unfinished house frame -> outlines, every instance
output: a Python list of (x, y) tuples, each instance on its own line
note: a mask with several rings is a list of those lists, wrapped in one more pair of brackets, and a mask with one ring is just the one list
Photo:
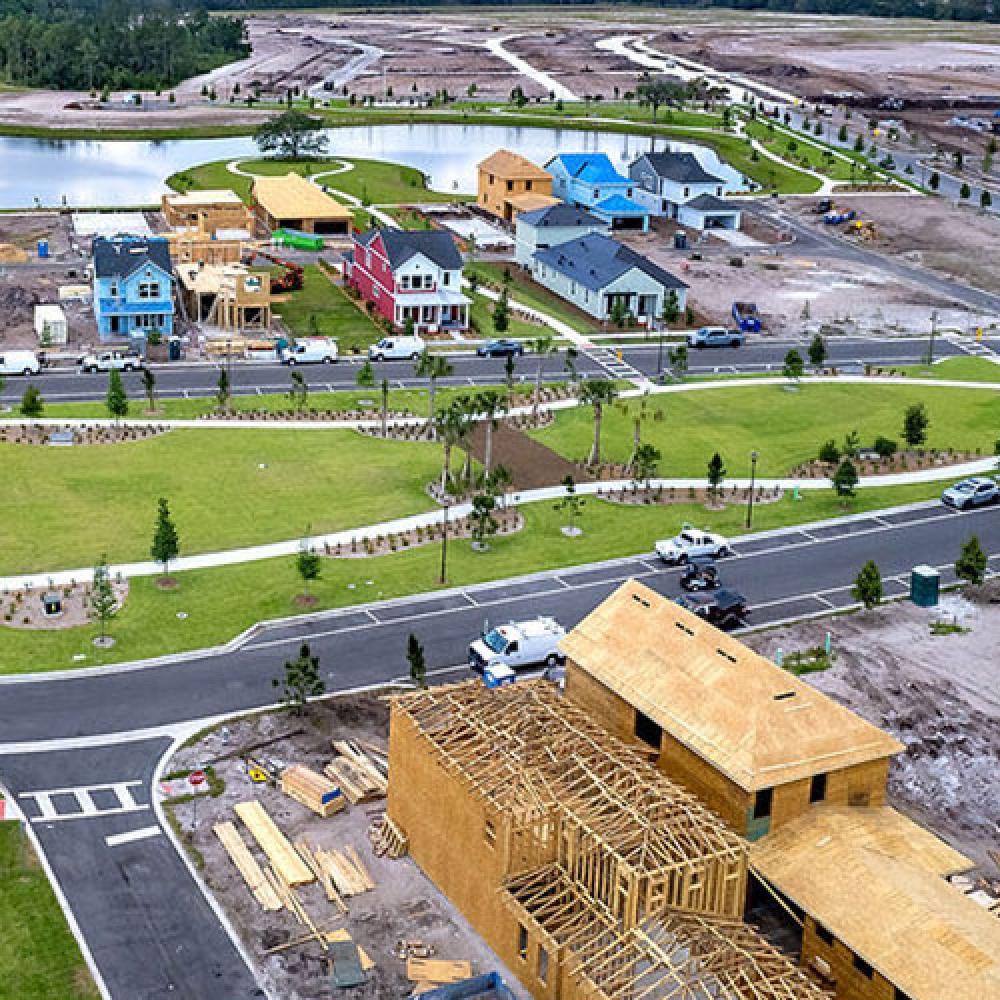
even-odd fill
[(692, 795), (660, 773), (639, 750), (622, 743), (545, 681), (526, 681), (492, 690), (474, 681), (394, 698), (390, 732), (389, 816), (407, 833), (412, 857), (455, 903), (537, 999), (546, 1000), (650, 1000), (664, 998), (747, 1000), (818, 1000), (826, 995), (741, 920), (747, 888), (747, 845)]
[(240, 263), (221, 266), (186, 264), (175, 269), (186, 315), (194, 322), (233, 332), (261, 332), (270, 330), (272, 320), (270, 282), (268, 272), (252, 271)]

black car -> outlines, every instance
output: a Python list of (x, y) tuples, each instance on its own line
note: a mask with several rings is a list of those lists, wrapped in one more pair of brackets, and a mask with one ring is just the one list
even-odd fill
[(686, 591), (691, 592), (716, 589), (722, 584), (718, 569), (711, 558), (701, 557), (695, 557), (688, 562), (679, 580), (681, 587)]
[(720, 589), (710, 593), (706, 591), (685, 594), (675, 598), (676, 603), (714, 625), (724, 629), (738, 627), (744, 625), (749, 614), (746, 597), (733, 590)]
[(480, 345), (477, 349), (477, 355), (484, 357), (518, 357), (524, 355), (524, 345), (518, 341), (509, 339), (495, 339)]

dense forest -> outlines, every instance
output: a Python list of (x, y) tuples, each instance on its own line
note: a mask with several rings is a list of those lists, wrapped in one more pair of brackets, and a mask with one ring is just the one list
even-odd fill
[(184, 10), (169, 0), (145, 3), (140, 0), (0, 0), (0, 82), (61, 89), (148, 89), (169, 87), (182, 80), (247, 54), (242, 21), (228, 17), (209, 17), (204, 9)]

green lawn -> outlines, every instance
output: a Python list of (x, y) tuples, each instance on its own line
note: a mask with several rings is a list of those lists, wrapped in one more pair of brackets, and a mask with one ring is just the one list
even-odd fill
[(549, 328), (531, 323), (511, 313), (508, 330), (502, 334), (497, 334), (493, 325), (493, 311), (495, 303), (480, 292), (476, 292), (472, 297), (471, 317), (472, 323), (479, 336), (490, 338), (497, 336), (532, 339), (551, 332)]
[(385, 332), (317, 265), (307, 265), (305, 269), (303, 289), (289, 294), (286, 300), (273, 303), (273, 312), (281, 318), (295, 337), (326, 336), (336, 337), (340, 351), (346, 353), (353, 347), (366, 347), (379, 339)]
[(5, 470), (4, 516), (0, 523), (0, 575), (94, 564), (103, 551), (114, 562), (148, 559), (157, 498), (169, 499), (181, 539), (181, 552), (190, 554), (294, 537), (310, 525), (317, 534), (425, 511), (431, 504), (423, 489), (440, 469), (438, 445), (375, 440), (348, 430), (229, 430), (181, 429), (147, 441), (108, 446), (56, 449), (0, 444), (0, 464)]
[[(597, 102), (564, 102), (561, 110), (555, 104), (531, 106), (531, 114), (567, 118), (578, 117), (603, 118), (614, 118), (646, 124), (667, 125), (679, 127), (723, 128), (722, 114), (684, 109), (658, 108), (654, 124), (651, 109), (642, 107), (636, 103), (609, 100)], [(512, 105), (510, 110), (516, 110)]]
[(30, 845), (17, 822), (0, 822), (0, 929), (0, 996), (18, 1000), (96, 1000), (99, 996), (48, 880), (34, 856)]
[[(982, 450), (988, 456), (1000, 431), (1000, 392), (910, 385), (810, 384), (804, 380), (798, 392), (788, 392), (781, 385), (753, 386), (736, 385), (722, 389), (662, 396), (651, 402), (665, 414), (662, 422), (648, 422), (642, 437), (662, 451), (661, 476), (704, 476), (708, 459), (718, 449), (732, 478), (748, 476), (748, 456), (755, 448), (761, 454), (757, 472), (763, 476), (784, 477), (790, 468), (815, 457), (821, 444), (832, 436), (840, 443), (848, 432), (857, 428), (864, 444), (871, 444), (878, 434), (900, 440), (903, 412), (908, 404), (925, 401), (930, 418), (928, 447)], [(553, 425), (533, 435), (565, 456), (575, 459), (587, 457), (593, 434), (593, 417), (588, 407), (559, 412)], [(631, 452), (632, 422), (614, 407), (605, 411), (602, 456), (609, 461), (625, 461)]]
[(401, 228), (408, 230), (423, 230), (428, 231), (434, 228), (429, 219), (423, 214), (417, 210), (403, 207), (382, 208), (383, 212), (393, 218)]
[[(18, 673), (104, 664), (188, 650), (224, 642), (257, 621), (299, 613), (293, 597), (302, 590), (292, 557), (177, 574), (178, 589), (161, 592), (150, 578), (133, 579), (127, 604), (110, 629), (118, 644), (103, 652), (93, 648), (94, 627), (47, 631), (21, 631), (0, 626), (0, 673)], [(577, 539), (566, 538), (559, 530), (566, 519), (548, 503), (525, 505), (526, 528), (516, 535), (493, 539), (489, 553), (473, 553), (467, 539), (449, 545), (449, 584), (466, 585), (520, 574), (652, 551), (654, 540), (676, 533), (685, 521), (735, 536), (744, 530), (745, 507), (741, 504), (710, 512), (697, 503), (664, 507), (624, 507), (588, 498), (580, 524), (585, 533)], [(340, 607), (436, 589), (441, 547), (435, 544), (378, 558), (323, 560), (322, 577), (310, 587), (321, 608)], [(755, 531), (845, 514), (832, 490), (822, 490), (754, 508)], [(942, 484), (860, 490), (847, 512), (870, 510), (938, 496)], [(400, 651), (401, 674), (406, 668)]]
[(900, 370), (912, 377), (983, 382), (1000, 382), (1000, 366), (982, 358), (959, 356), (946, 359), (930, 366), (924, 365), (901, 366)]

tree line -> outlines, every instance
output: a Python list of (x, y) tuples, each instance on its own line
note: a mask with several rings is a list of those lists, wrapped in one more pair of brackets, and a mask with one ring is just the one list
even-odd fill
[(243, 21), (232, 17), (210, 17), (204, 9), (191, 10), (173, 0), (157, 0), (155, 5), (136, 0), (0, 0), (0, 79), (6, 83), (48, 88), (97, 90), (165, 88), (248, 54)]

